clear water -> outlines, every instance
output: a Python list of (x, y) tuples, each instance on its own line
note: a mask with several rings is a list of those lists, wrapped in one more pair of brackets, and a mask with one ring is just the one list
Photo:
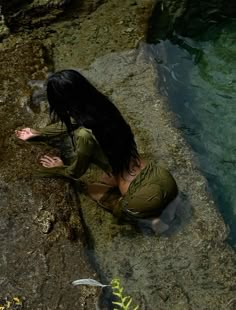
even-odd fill
[(159, 69), (162, 74), (162, 90), (169, 98), (171, 107), (179, 118), (179, 126), (199, 159), (200, 168), (208, 180), (210, 189), (221, 212), (230, 229), (229, 242), (236, 246), (236, 20), (231, 20), (226, 23), (212, 26), (207, 32), (194, 39), (178, 37), (171, 41), (166, 40), (152, 46), (155, 54)]

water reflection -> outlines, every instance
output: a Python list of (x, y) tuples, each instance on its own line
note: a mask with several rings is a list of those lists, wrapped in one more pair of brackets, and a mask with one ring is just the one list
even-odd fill
[(171, 107), (177, 115), (179, 120), (179, 127), (199, 158), (200, 168), (207, 178), (216, 201), (225, 219), (231, 230), (230, 237), (230, 242), (236, 246), (236, 193), (235, 189), (236, 179), (236, 106), (235, 102), (236, 92), (236, 19), (220, 25), (214, 25), (211, 29), (194, 40), (189, 38), (178, 37), (174, 39), (162, 41), (152, 47), (159, 69), (162, 74), (162, 92), (169, 97)]

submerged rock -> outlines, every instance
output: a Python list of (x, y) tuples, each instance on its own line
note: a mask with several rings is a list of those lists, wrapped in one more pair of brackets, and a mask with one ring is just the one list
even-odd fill
[(149, 30), (147, 34), (147, 40), (150, 42), (155, 41), (157, 37), (161, 39), (174, 36), (177, 34), (190, 37), (196, 36), (215, 24), (223, 21), (229, 18), (235, 18), (236, 14), (236, 9), (235, 2), (232, 0), (226, 2), (222, 0), (214, 0), (208, 1), (200, 0), (167, 0), (163, 1), (161, 0), (156, 2), (149, 24)]

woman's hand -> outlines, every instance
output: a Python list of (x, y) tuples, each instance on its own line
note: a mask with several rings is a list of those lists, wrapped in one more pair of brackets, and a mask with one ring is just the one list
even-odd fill
[(39, 135), (39, 134), (36, 130), (29, 128), (24, 128), (20, 130), (17, 130), (15, 131), (16, 137), (24, 141), (28, 140), (28, 139)]
[(64, 166), (64, 164), (60, 157), (53, 157), (46, 155), (45, 155), (40, 158), (40, 163), (41, 163), (43, 167), (49, 168), (58, 167)]

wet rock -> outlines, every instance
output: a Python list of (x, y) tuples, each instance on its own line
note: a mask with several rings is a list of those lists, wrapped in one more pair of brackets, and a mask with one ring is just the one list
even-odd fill
[(150, 42), (154, 41), (158, 39), (163, 39), (167, 37), (171, 37), (176, 33), (181, 35), (190, 37), (195, 36), (204, 31), (216, 23), (226, 20), (228, 18), (234, 18), (236, 15), (236, 7), (234, 1), (230, 1), (226, 2), (222, 0), (203, 1), (191, 0), (192, 1), (184, 0), (171, 0), (163, 1), (156, 1), (156, 4), (149, 22), (149, 30), (147, 34), (147, 40)]
[(88, 0), (86, 1), (81, 1), (80, 10), (80, 15), (88, 15), (95, 11), (101, 5), (109, 1), (110, 0)]
[[(155, 235), (149, 230), (140, 230), (127, 223), (116, 223), (116, 219), (110, 214), (95, 204), (85, 199), (82, 203), (83, 218), (92, 241), (91, 245), (94, 249), (95, 260), (104, 283), (109, 283), (113, 277), (119, 277), (126, 293), (132, 296), (135, 304), (139, 304), (140, 309), (156, 310), (157, 308), (164, 309), (209, 309), (220, 310), (229, 306), (232, 310), (236, 287), (235, 270), (236, 258), (235, 253), (226, 241), (228, 231), (219, 212), (205, 189), (206, 180), (201, 176), (196, 167), (190, 151), (179, 133), (171, 125), (175, 117), (167, 110), (164, 98), (158, 92), (156, 86), (157, 73), (154, 65), (151, 49), (144, 45), (137, 51), (132, 50), (126, 52), (109, 54), (96, 60), (84, 73), (97, 87), (108, 94), (132, 126), (135, 133), (139, 147), (144, 150), (144, 154), (149, 153), (161, 164), (169, 168), (176, 178), (182, 197), (182, 202), (177, 211), (176, 218), (166, 233), (162, 235)], [(179, 145), (173, 154), (173, 145)]]
[[(115, 0), (107, 1), (85, 1), (79, 6), (73, 7), (73, 12), (69, 10), (63, 17), (67, 20), (51, 26), (56, 32), (49, 38), (55, 43), (53, 49), (54, 70), (71, 67), (84, 67), (90, 64), (96, 58), (110, 52), (136, 47), (139, 41), (143, 38), (147, 25), (148, 16), (150, 16), (154, 0), (141, 0), (137, 1), (137, 5), (131, 5), (134, 1), (124, 0), (118, 2)], [(90, 5), (94, 3), (94, 8)]]
[(38, 215), (34, 218), (35, 222), (39, 223), (41, 227), (41, 231), (46, 234), (48, 234), (53, 228), (53, 226), (55, 222), (55, 215), (50, 212), (46, 210), (42, 211), (41, 211), (39, 215)]
[(0, 41), (4, 38), (8, 36), (10, 32), (8, 28), (5, 23), (5, 19), (3, 15), (2, 15), (0, 11)]
[(16, 31), (24, 29), (32, 29), (33, 27), (37, 27), (48, 24), (54, 20), (63, 13), (65, 8), (70, 4), (71, 0), (33, 0), (29, 1), (25, 0), (26, 1), (10, 1), (3, 5), (3, 12), (5, 16), (7, 25), (9, 26), (12, 31)]
[[(114, 277), (119, 277), (126, 293), (132, 295), (136, 304), (140, 304), (140, 309), (154, 310), (159, 309), (234, 309), (235, 283), (235, 254), (225, 241), (227, 237), (227, 230), (220, 215), (205, 190), (205, 181), (196, 168), (192, 155), (177, 131), (171, 126), (172, 114), (166, 110), (166, 101), (157, 92), (158, 75), (152, 64), (152, 54), (147, 48), (141, 49), (138, 54), (133, 50), (120, 52), (134, 46), (133, 41), (140, 39), (144, 32), (144, 27), (152, 1), (140, 0), (133, 6), (134, 1), (83, 1), (84, 5), (90, 7), (95, 3), (92, 14), (88, 14), (87, 7), (84, 11), (83, 22), (78, 21), (79, 9), (73, 9), (63, 22), (49, 28), (42, 28), (35, 36), (43, 41), (47, 32), (55, 46), (53, 50), (54, 64), (56, 69), (68, 67), (77, 68), (85, 67), (98, 57), (100, 58), (83, 73), (115, 102), (134, 129), (139, 147), (148, 156), (153, 156), (170, 169), (176, 178), (182, 193), (184, 203), (177, 213), (177, 217), (169, 231), (165, 235), (157, 236), (146, 230), (139, 231), (128, 223), (119, 223), (109, 214), (90, 201), (82, 198), (82, 214), (87, 234), (90, 238), (89, 252), (93, 258), (99, 274), (106, 284)], [(64, 183), (51, 180), (36, 180), (31, 178), (32, 168), (37, 166), (36, 162), (41, 150), (14, 140), (13, 130), (17, 127), (36, 124), (41, 127), (47, 123), (47, 115), (42, 110), (40, 114), (32, 113), (33, 109), (27, 110), (31, 96), (36, 106), (41, 100), (40, 93), (32, 97), (32, 88), (28, 83), (29, 79), (42, 80), (47, 76), (46, 65), (43, 60), (43, 53), (39, 41), (27, 44), (27, 32), (22, 40), (17, 40), (6, 47), (6, 41), (0, 54), (2, 67), (1, 76), (1, 120), (0, 129), (4, 134), (0, 157), (1, 220), (0, 231), (2, 237), (0, 241), (3, 252), (0, 265), (2, 294), (19, 293), (27, 296), (27, 309), (43, 309), (47, 306), (52, 309), (93, 309), (98, 292), (86, 287), (79, 291), (71, 290), (68, 283), (79, 278), (96, 277), (82, 255), (85, 236), (76, 203), (65, 199)], [(46, 235), (39, 231), (39, 225), (35, 225), (34, 214), (41, 214), (41, 210), (46, 210), (48, 215), (53, 215), (53, 225)], [(25, 23), (20, 14), (19, 23), (15, 27), (32, 25), (29, 20)], [(121, 33), (128, 28), (136, 29), (128, 35)]]
[(32, 92), (31, 101), (29, 107), (36, 113), (44, 112), (48, 111), (48, 105), (46, 91), (46, 86), (45, 81), (35, 80), (33, 80), (28, 83), (32, 90)]
[(0, 81), (1, 102), (0, 107), (0, 197), (0, 246), (1, 250), (0, 261), (0, 284), (1, 290), (0, 299), (9, 296), (11, 302), (13, 297), (17, 296), (24, 301), (24, 309), (92, 309), (101, 291), (91, 288), (74, 289), (70, 283), (80, 277), (85, 278), (97, 278), (84, 255), (84, 246), (85, 234), (80, 220), (79, 209), (79, 203), (71, 197), (69, 201), (65, 199), (66, 188), (65, 183), (58, 180), (40, 180), (32, 177), (32, 170), (38, 168), (38, 156), (49, 150), (42, 147), (32, 146), (15, 138), (14, 129), (25, 127), (44, 126), (48, 121), (48, 115), (44, 113), (36, 114), (27, 108), (31, 100), (32, 92), (29, 82), (35, 78), (36, 82), (30, 85), (46, 79), (48, 70), (44, 60), (43, 47), (39, 41), (30, 42), (25, 39), (23, 41), (18, 37), (11, 37), (1, 44), (0, 57)]

